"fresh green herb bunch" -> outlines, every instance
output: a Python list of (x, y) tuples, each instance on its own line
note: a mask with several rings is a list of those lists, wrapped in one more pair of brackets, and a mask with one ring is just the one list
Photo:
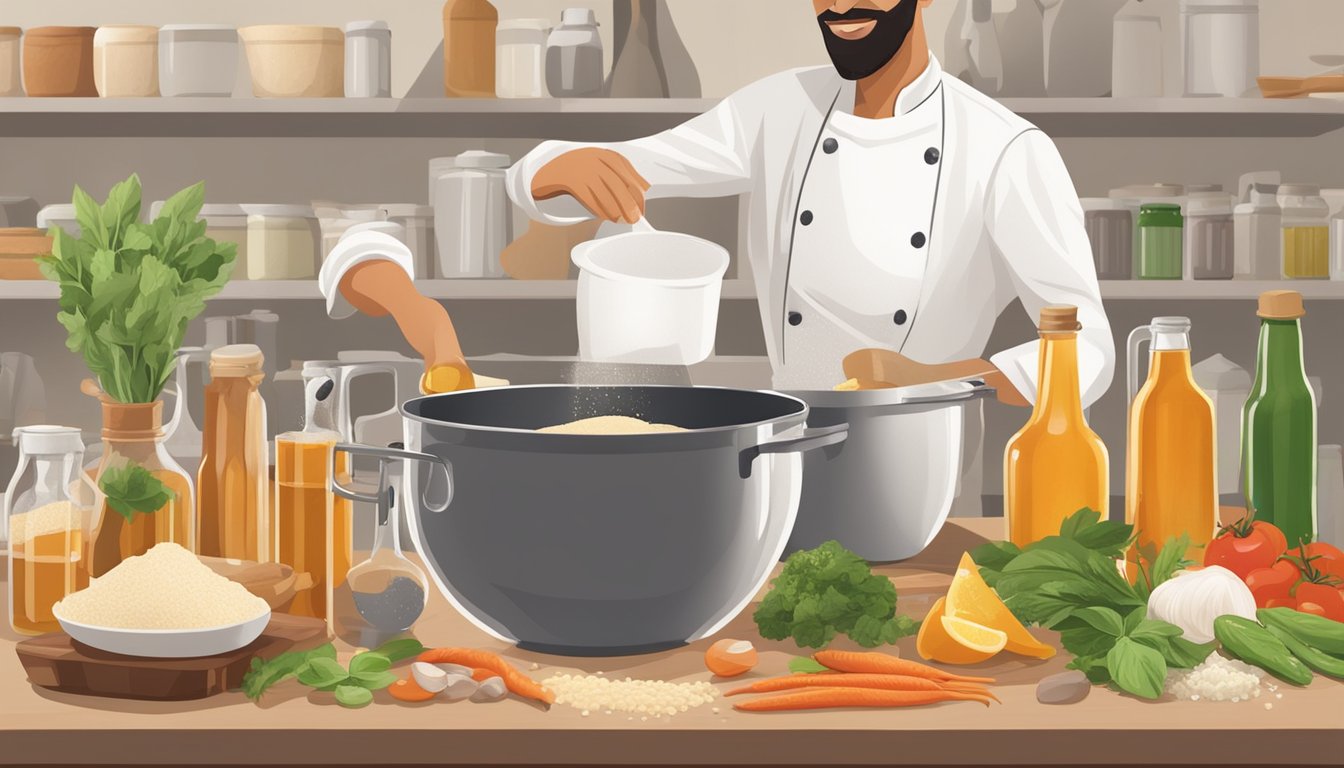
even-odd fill
[(257, 701), (273, 686), (290, 679), (297, 679), (300, 684), (324, 692), (332, 692), (339, 704), (348, 708), (362, 708), (373, 701), (373, 692), (391, 686), (399, 678), (390, 670), (395, 664), (415, 657), (425, 650), (422, 644), (413, 638), (404, 638), (391, 641), (373, 651), (362, 652), (352, 657), (348, 668), (338, 662), (335, 648), (330, 643), (309, 651), (287, 652), (267, 661), (257, 657), (252, 660), (249, 671), (244, 676), (241, 688), (247, 698)]
[(991, 542), (971, 552), (986, 581), (1020, 620), (1059, 631), (1064, 649), (1076, 657), (1068, 666), (1083, 671), (1094, 684), (1111, 684), (1123, 691), (1151, 700), (1162, 696), (1168, 668), (1189, 669), (1204, 661), (1217, 644), (1196, 644), (1182, 637), (1184, 631), (1170, 623), (1146, 618), (1146, 603), (1153, 590), (1191, 563), (1183, 558), (1189, 546), (1188, 536), (1170, 541), (1159, 551), (1139, 554), (1137, 583), (1132, 585), (1121, 575), (1120, 563), (1134, 544), (1134, 526), (1101, 520), (1098, 512), (1084, 508), (1064, 521), (1059, 534), (1021, 548), (1007, 542)]
[(800, 647), (823, 648), (839, 634), (847, 635), (859, 645), (868, 648), (895, 643), (898, 639), (917, 633), (919, 623), (909, 617), (896, 615), (897, 592), (890, 579), (872, 573), (867, 562), (833, 540), (813, 550), (797, 552), (790, 557), (753, 617), (765, 639), (782, 640), (791, 637)]
[(114, 186), (101, 206), (79, 187), (74, 189), (73, 202), (82, 232), (79, 240), (54, 227), (53, 253), (37, 259), (44, 276), (60, 285), (60, 322), (68, 331), (67, 348), (82, 355), (106, 394), (120, 403), (149, 403), (157, 399), (173, 370), (175, 357), (190, 321), (203, 311), (206, 299), (227, 284), (236, 259), (236, 246), (205, 238), (206, 224), (197, 220), (204, 200), (204, 184), (196, 184), (172, 196), (152, 224), (139, 223), (142, 192), (137, 175)]

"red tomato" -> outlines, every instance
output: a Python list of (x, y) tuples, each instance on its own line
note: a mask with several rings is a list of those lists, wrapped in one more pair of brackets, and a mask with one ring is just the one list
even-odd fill
[(1344, 552), (1332, 545), (1322, 542), (1316, 542), (1306, 546), (1305, 551), (1307, 558), (1311, 560), (1311, 565), (1323, 574), (1337, 579), (1344, 580)]
[(1255, 570), (1272, 567), (1277, 559), (1285, 553), (1286, 539), (1276, 527), (1262, 522), (1253, 522), (1248, 526), (1241, 524), (1226, 529), (1208, 545), (1205, 551), (1204, 566), (1219, 565), (1231, 571), (1244, 580)]
[(1275, 562), (1272, 567), (1256, 569), (1245, 577), (1245, 582), (1255, 598), (1257, 607), (1269, 607), (1270, 601), (1291, 599), (1292, 589), (1300, 579), (1301, 575), (1295, 565), (1288, 561)]
[(1300, 602), (1296, 609), (1300, 612), (1325, 617), (1326, 613), (1324, 608), (1316, 603), (1308, 602)]
[(1298, 607), (1298, 601), (1290, 597), (1291, 598), (1278, 598), (1270, 599), (1264, 607), (1269, 608), (1287, 608), (1296, 610)]
[(1307, 582), (1299, 585), (1296, 589), (1295, 596), (1299, 601), (1300, 605), (1314, 604), (1322, 609), (1322, 615), (1335, 621), (1344, 622), (1344, 596), (1337, 587), (1332, 585)]

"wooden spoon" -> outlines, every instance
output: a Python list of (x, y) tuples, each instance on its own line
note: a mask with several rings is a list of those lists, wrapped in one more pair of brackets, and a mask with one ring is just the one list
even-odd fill
[(1313, 93), (1344, 92), (1344, 75), (1320, 75), (1309, 77), (1258, 77), (1258, 83), (1264, 98), (1295, 98)]

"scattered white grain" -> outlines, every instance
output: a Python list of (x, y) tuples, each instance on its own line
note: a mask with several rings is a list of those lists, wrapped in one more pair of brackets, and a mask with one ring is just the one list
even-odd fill
[(216, 573), (185, 548), (173, 543), (160, 543), (143, 555), (128, 558), (82, 590), (71, 594), (55, 605), (55, 613), (77, 623), (100, 627), (132, 629), (193, 629), (232, 626), (256, 619), (270, 612), (269, 605), (242, 586)]
[(1280, 694), (1276, 694), (1276, 699), (1280, 699), (1280, 701), (1283, 697), (1283, 694), (1279, 693)]
[(542, 683), (556, 694), (556, 702), (582, 710), (604, 710), (658, 717), (665, 714), (671, 716), (714, 701), (719, 692), (708, 682), (682, 683), (630, 679), (618, 680), (595, 676), (559, 675), (546, 680)]
[(1191, 700), (1226, 701), (1237, 703), (1258, 696), (1264, 674), (1261, 670), (1236, 660), (1229, 659), (1218, 654), (1214, 654), (1194, 669), (1169, 672), (1166, 691), (1178, 698)]
[(584, 717), (589, 717), (590, 715), (590, 711), (585, 709), (581, 712), (581, 716)]
[(1272, 710), (1273, 708), (1273, 704), (1271, 703), (1266, 703), (1263, 707), (1267, 710)]

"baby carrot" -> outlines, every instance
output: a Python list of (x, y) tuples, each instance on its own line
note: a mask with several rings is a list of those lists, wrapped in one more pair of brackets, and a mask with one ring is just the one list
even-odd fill
[(945, 690), (979, 694), (997, 699), (982, 685), (951, 681), (943, 683), (925, 678), (900, 675), (838, 673), (834, 674), (804, 674), (759, 680), (748, 685), (727, 692), (727, 696), (749, 693), (767, 693), (804, 688), (838, 687), (906, 691), (938, 691)]
[(483, 682), (492, 677), (501, 676), (493, 670), (479, 667), (478, 668), (473, 669), (472, 679), (477, 682)]
[(496, 654), (487, 651), (463, 648), (438, 648), (426, 650), (418, 657), (418, 661), (436, 664), (442, 663), (455, 664), (475, 669), (486, 669), (502, 677), (509, 691), (520, 696), (551, 704), (555, 699), (554, 693), (520, 672), (501, 657)]
[(949, 701), (978, 701), (988, 706), (990, 699), (981, 695), (956, 691), (896, 691), (861, 688), (825, 688), (799, 691), (735, 704), (736, 709), (749, 712), (763, 712), (839, 708), (886, 708), (919, 706)]
[(962, 676), (946, 672), (930, 666), (881, 653), (871, 652), (862, 653), (826, 650), (816, 653), (813, 658), (824, 666), (837, 672), (905, 675), (930, 679), (942, 682), (950, 681), (980, 683), (994, 683), (994, 678)]

